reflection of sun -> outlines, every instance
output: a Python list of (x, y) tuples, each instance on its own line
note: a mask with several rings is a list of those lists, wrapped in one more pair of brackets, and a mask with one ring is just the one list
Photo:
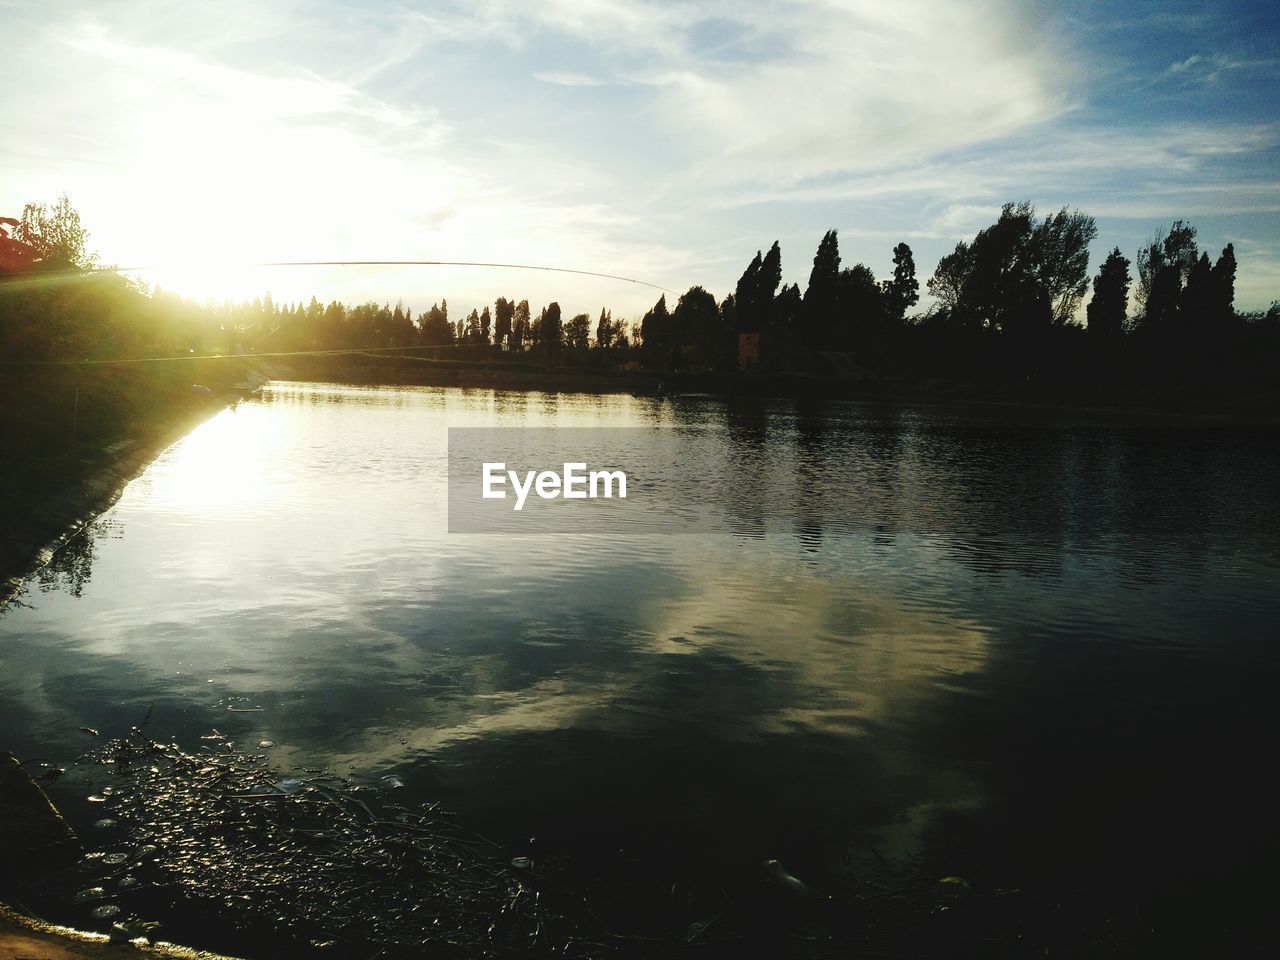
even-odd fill
[(198, 427), (156, 464), (151, 473), (151, 498), (155, 503), (179, 510), (194, 512), (229, 509), (259, 503), (267, 497), (270, 484), (268, 469), (273, 454), (279, 447), (280, 422), (265, 415), (265, 407), (249, 403), (223, 411)]

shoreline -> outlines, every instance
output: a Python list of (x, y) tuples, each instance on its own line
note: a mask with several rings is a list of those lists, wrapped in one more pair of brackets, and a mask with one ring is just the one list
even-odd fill
[(1272, 398), (1225, 398), (1211, 405), (1187, 403), (1184, 390), (1168, 387), (1100, 395), (1096, 402), (1079, 402), (1078, 391), (1066, 386), (867, 377), (859, 379), (809, 374), (739, 374), (605, 370), (577, 367), (540, 368), (528, 364), (433, 360), (410, 356), (364, 353), (353, 355), (300, 356), (287, 358), (288, 379), (312, 382), (338, 382), (364, 385), (452, 387), (520, 392), (533, 391), (595, 394), (630, 393), (654, 397), (657, 384), (663, 382), (667, 396), (706, 396), (724, 399), (846, 400), (856, 402), (1022, 411), (1032, 415), (1061, 413), (1137, 423), (1266, 427), (1280, 427), (1280, 401)]

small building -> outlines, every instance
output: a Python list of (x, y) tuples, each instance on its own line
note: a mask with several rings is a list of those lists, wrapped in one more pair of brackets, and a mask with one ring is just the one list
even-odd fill
[(738, 353), (738, 367), (744, 370), (759, 364), (759, 349), (760, 333), (743, 333), (739, 334)]

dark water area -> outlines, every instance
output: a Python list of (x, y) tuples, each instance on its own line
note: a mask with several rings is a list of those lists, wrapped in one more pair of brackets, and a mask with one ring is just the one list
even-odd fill
[[(203, 425), (159, 458), (87, 535), (32, 581), (25, 603), (0, 617), (0, 746), (67, 766), (91, 744), (82, 727), (119, 735), (149, 714), (147, 733), (195, 751), (213, 730), (288, 771), (323, 768), (404, 802), (438, 801), (511, 853), (548, 861), (616, 924), (658, 930), (680, 891), (734, 890), (771, 857), (819, 891), (835, 891), (866, 864), (964, 877), (975, 892), (1019, 891), (997, 934), (1072, 951), (1260, 944), (1269, 936), (1277, 841), (1271, 773), (1280, 725), (1273, 703), (1280, 590), (1280, 452), (1274, 430), (1132, 423), (1096, 416), (863, 404), (637, 398), (278, 383)], [(712, 496), (733, 522), (728, 535), (478, 536), (446, 533), (446, 439), (448, 426), (662, 427), (687, 429), (704, 454), (734, 467)], [(83, 834), (102, 813), (55, 783), (53, 791)], [(795, 500), (784, 524), (760, 509), (762, 489)], [(989, 946), (997, 936), (981, 924), (966, 931)]]

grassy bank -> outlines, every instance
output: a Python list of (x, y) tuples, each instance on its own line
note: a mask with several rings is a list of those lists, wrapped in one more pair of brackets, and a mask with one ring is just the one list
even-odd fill
[(122, 488), (162, 450), (203, 420), (267, 380), (266, 366), (249, 358), (201, 358), (189, 360), (126, 364), (76, 364), (8, 366), (0, 369), (0, 440), (5, 454), (0, 460), (0, 501), (3, 505), (5, 533), (0, 543), (0, 599), (9, 599), (20, 585), (15, 579), (44, 558), (87, 520), (109, 506)]

